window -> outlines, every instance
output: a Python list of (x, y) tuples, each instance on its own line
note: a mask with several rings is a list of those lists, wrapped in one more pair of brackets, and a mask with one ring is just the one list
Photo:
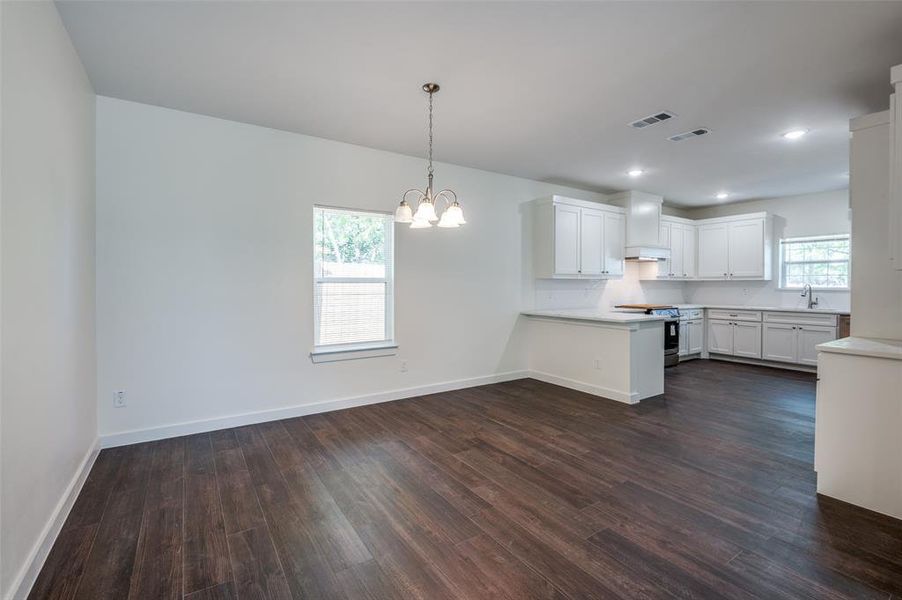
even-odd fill
[(828, 236), (783, 239), (780, 243), (781, 277), (781, 288), (800, 289), (809, 284), (815, 288), (849, 289), (850, 255), (850, 242), (848, 233)]
[(390, 214), (320, 207), (314, 207), (314, 354), (389, 347), (393, 345), (393, 222)]

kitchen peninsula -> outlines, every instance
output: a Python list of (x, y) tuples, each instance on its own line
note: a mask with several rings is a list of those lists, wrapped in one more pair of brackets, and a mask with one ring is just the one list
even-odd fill
[(615, 312), (590, 309), (571, 310), (534, 310), (521, 312), (526, 317), (528, 368), (533, 378), (626, 403), (635, 404), (641, 400), (663, 394), (664, 390), (664, 317), (632, 312)]

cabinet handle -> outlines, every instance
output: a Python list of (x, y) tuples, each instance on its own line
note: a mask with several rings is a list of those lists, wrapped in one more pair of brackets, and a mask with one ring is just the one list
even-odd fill
[(798, 329), (801, 330), (804, 328), (800, 326), (799, 325)]
[(733, 273), (730, 273), (730, 277), (733, 277), (734, 276)]

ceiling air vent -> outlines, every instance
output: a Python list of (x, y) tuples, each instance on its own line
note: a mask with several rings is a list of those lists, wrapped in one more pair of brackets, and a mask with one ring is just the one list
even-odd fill
[(690, 131), (677, 134), (668, 138), (668, 140), (672, 141), (677, 142), (696, 137), (705, 135), (711, 132), (706, 128), (699, 128)]
[(662, 111), (630, 123), (630, 126), (634, 128), (642, 128), (662, 122), (673, 118), (677, 115), (668, 111)]

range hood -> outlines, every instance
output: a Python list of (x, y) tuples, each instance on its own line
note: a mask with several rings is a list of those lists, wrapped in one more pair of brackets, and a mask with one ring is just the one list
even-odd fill
[(666, 260), (670, 258), (670, 248), (662, 244), (661, 235), (661, 220), (663, 197), (637, 191), (628, 191), (610, 196), (609, 201), (625, 207), (626, 219), (626, 238), (625, 259), (629, 261), (653, 261)]

